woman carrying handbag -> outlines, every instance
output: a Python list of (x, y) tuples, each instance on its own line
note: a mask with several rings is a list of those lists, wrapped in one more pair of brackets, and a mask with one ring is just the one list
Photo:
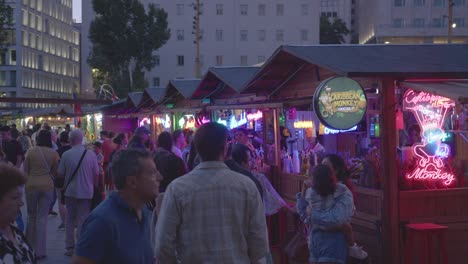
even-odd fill
[(58, 153), (52, 149), (51, 133), (47, 130), (41, 130), (36, 138), (37, 146), (28, 150), (25, 156), (24, 170), (28, 178), (26, 185), (26, 195), (28, 218), (26, 232), (26, 236), (36, 253), (37, 259), (41, 259), (46, 257), (47, 218), (49, 211), (49, 207), (52, 200), (54, 189), (53, 177), (57, 176), (57, 170), (59, 159)]

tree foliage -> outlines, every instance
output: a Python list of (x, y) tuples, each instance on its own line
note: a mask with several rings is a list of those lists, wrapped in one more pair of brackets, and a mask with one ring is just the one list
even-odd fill
[(336, 18), (331, 22), (327, 16), (320, 16), (320, 44), (340, 44), (345, 43), (345, 37), (350, 34), (350, 30), (346, 27), (346, 23), (341, 20), (340, 18)]
[(3, 0), (0, 0), (0, 43), (4, 44), (7, 37), (9, 33), (10, 32), (14, 38), (14, 35), (11, 30), (10, 30), (13, 25), (13, 8)]
[(89, 33), (89, 38), (93, 46), (91, 52), (88, 57), (88, 62), (90, 66), (97, 69), (109, 78), (109, 81), (116, 91), (117, 95), (121, 96), (125, 96), (128, 92), (142, 90), (149, 85), (145, 82), (144, 73), (145, 70), (149, 71), (156, 65), (156, 57), (153, 53), (167, 42), (170, 36), (170, 32), (168, 28), (167, 13), (162, 9), (157, 9), (154, 4), (149, 4), (146, 10), (139, 0), (93, 0), (92, 4), (96, 15), (90, 26)]

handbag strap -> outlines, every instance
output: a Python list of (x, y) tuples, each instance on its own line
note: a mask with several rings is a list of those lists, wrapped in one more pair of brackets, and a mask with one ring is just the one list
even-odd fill
[(52, 180), (53, 181), (55, 181), (55, 177), (51, 174), (51, 169), (48, 163), (42, 150), (40, 146), (38, 146), (39, 151), (41, 154), (43, 160), (46, 165), (47, 169), (48, 169), (48, 173)]
[(67, 183), (63, 189), (63, 192), (64, 194), (69, 185), (73, 180), (75, 175), (76, 175), (79, 168), (84, 158), (87, 151), (87, 149), (85, 149), (80, 159), (78, 164), (70, 178), (70, 179)]

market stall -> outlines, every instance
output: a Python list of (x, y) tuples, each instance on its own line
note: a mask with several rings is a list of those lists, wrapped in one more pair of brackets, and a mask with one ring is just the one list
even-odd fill
[[(306, 144), (298, 144), (299, 140), (307, 138), (307, 133), (301, 129), (314, 128), (317, 134), (322, 134), (322, 143), (327, 153), (339, 153), (353, 170), (356, 196), (356, 212), (353, 218), (353, 228), (357, 240), (364, 245), (375, 263), (400, 263), (407, 252), (403, 249), (407, 244), (406, 223), (430, 222), (448, 226), (447, 237), (449, 263), (464, 263), (463, 248), (468, 248), (468, 210), (461, 204), (467, 199), (468, 189), (463, 178), (466, 173), (466, 133), (459, 129), (466, 124), (466, 109), (466, 95), (468, 91), (465, 80), (468, 76), (468, 63), (463, 58), (468, 57), (468, 45), (372, 45), (358, 46), (281, 46), (246, 85), (246, 90), (269, 99), (282, 101), (288, 129), (293, 131), (296, 121), (299, 131), (291, 133), (298, 152), (306, 150)], [(307, 179), (299, 163), (290, 171), (285, 170), (283, 162), (277, 162), (272, 170), (273, 176), (278, 179), (281, 195), (293, 202), (295, 194), (301, 190), (302, 182)], [(405, 171), (398, 155), (399, 140), (398, 135), (409, 128), (415, 120), (421, 127), (422, 141), (409, 148), (419, 160), (420, 167)], [(427, 82), (418, 89), (428, 93), (438, 91), (434, 86), (443, 83), (451, 88), (450, 101), (440, 98), (432, 100), (415, 92), (417, 85), (403, 86), (407, 81), (427, 79)], [(431, 178), (437, 183), (423, 184), (424, 188), (414, 187), (418, 184), (403, 188), (401, 179), (424, 182)], [(287, 104), (288, 100), (312, 97), (307, 106)], [(455, 117), (449, 129), (446, 121), (449, 111)], [(419, 107), (424, 100), (435, 107)], [(312, 111), (319, 121), (311, 117), (308, 111)], [(447, 131), (453, 134), (452, 140), (448, 139)], [(457, 169), (448, 170), (451, 165), (457, 165)], [(313, 132), (309, 132), (309, 138), (313, 138)], [(448, 148), (456, 151), (449, 154)], [(281, 155), (279, 147), (276, 152)]]

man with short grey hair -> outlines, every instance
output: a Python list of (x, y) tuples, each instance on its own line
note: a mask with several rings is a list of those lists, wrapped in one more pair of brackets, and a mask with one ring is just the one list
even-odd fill
[(77, 236), (79, 236), (82, 224), (90, 212), (91, 204), (91, 200), (93, 196), (94, 188), (97, 184), (99, 173), (99, 168), (96, 155), (93, 151), (87, 151), (82, 144), (83, 138), (83, 133), (79, 130), (72, 130), (69, 135), (72, 148), (62, 154), (58, 170), (59, 177), (65, 177), (65, 194), (65, 204), (67, 208), (67, 213), (65, 226), (66, 232), (66, 250), (65, 255), (72, 256), (75, 243), (75, 225), (77, 229)]

